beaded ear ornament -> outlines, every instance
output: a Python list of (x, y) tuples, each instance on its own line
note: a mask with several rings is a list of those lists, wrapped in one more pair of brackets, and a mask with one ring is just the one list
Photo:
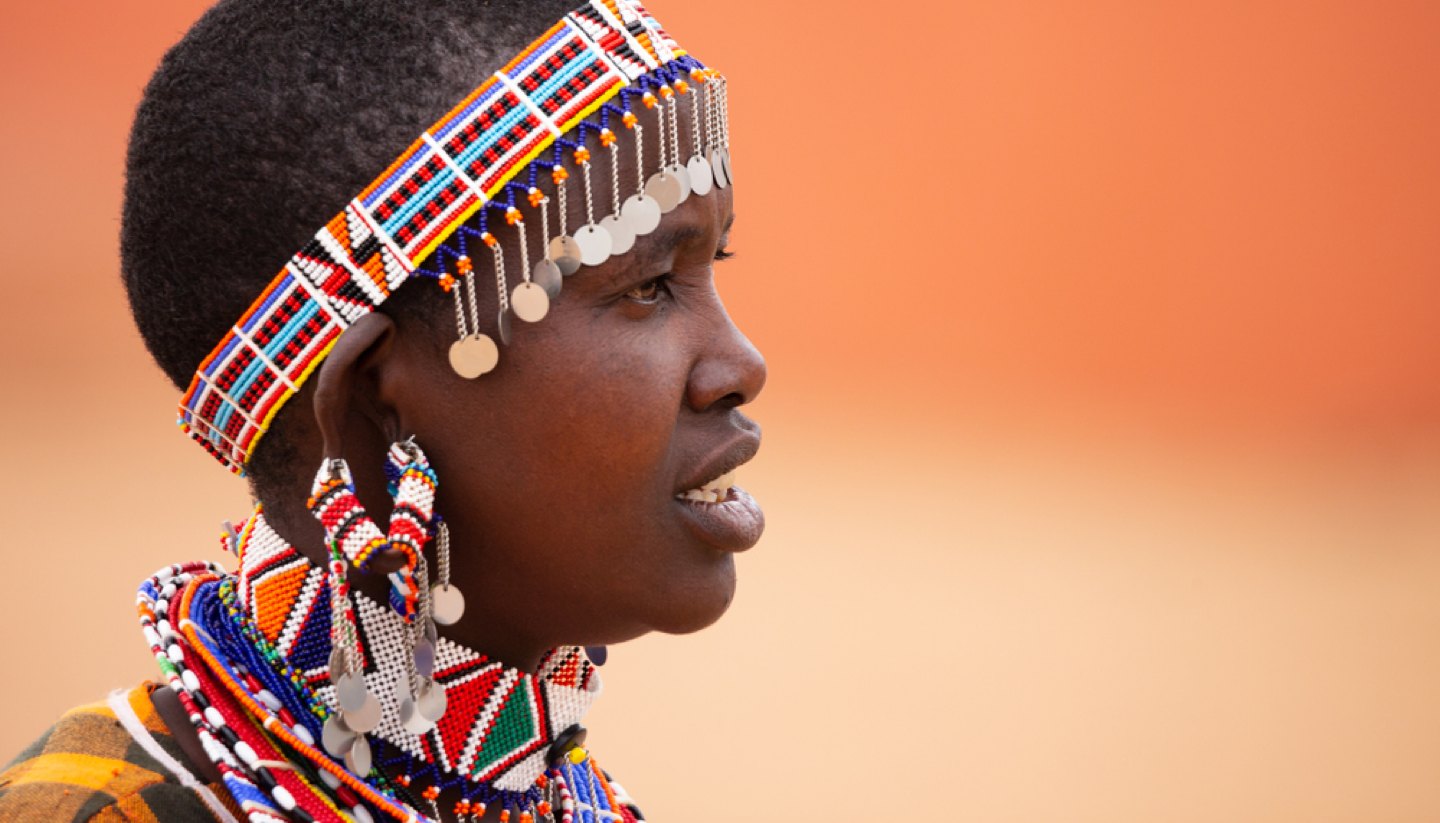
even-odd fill
[[(364, 572), (381, 553), (394, 552), (403, 558), (403, 567), (390, 573), (390, 607), (404, 619), (404, 671), (395, 688), (400, 724), (412, 734), (424, 735), (443, 718), (447, 705), (445, 690), (435, 679), (437, 625), (458, 622), (464, 610), (463, 594), (449, 580), (449, 530), (434, 513), (437, 478), (426, 457), (413, 438), (392, 445), (387, 454), (386, 472), (393, 501), (388, 532), (382, 532), (358, 499), (350, 470), (343, 458), (326, 459), (317, 475), (308, 507), (324, 528), (331, 554), (328, 571), (332, 607), (329, 667), (339, 711), (326, 719), (321, 736), (326, 751), (343, 758), (353, 773), (368, 774), (372, 755), (365, 735), (379, 727), (382, 703), (365, 680), (363, 652), (348, 583), (346, 561)], [(438, 534), (437, 549), (441, 580), (431, 589), (423, 549), (432, 534)]]
[[(656, 230), (663, 215), (688, 199), (731, 185), (726, 79), (681, 49), (642, 6), (633, 0), (592, 0), (565, 17), (431, 127), (296, 254), (199, 367), (180, 404), (179, 425), (223, 464), (240, 474), (280, 407), (297, 392), (343, 331), (415, 275), (436, 279), (454, 299), (457, 337), (448, 358), (457, 375), (473, 379), (493, 369), (510, 337), (511, 317), (530, 324), (544, 319), (568, 276), (631, 250), (636, 239)], [(496, 283), (498, 314), (493, 325), (479, 316), (478, 280), (486, 263)], [(622, 161), (633, 149), (635, 180), (628, 182)], [(569, 200), (580, 196), (579, 226), (572, 226)], [(596, 189), (608, 183), (608, 203)]]

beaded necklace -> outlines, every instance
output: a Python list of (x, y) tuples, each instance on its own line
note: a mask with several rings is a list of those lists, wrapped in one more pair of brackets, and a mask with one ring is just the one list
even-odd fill
[[(435, 681), (446, 689), (447, 707), (439, 724), (417, 736), (401, 724), (396, 691), (404, 673), (403, 617), (359, 593), (350, 593), (366, 683), (382, 704), (380, 724), (368, 737), (374, 752), (374, 763), (354, 763), (331, 756), (318, 743), (338, 702), (330, 676), (330, 571), (312, 563), (275, 533), (258, 508), (233, 542), (240, 556), (240, 571), (232, 576), (205, 562), (163, 568), (141, 585), (137, 601), (142, 629), (170, 687), (177, 693), (207, 755), (219, 770), (226, 787), (252, 823), (322, 820), (373, 822), (377, 816), (408, 821), (440, 819), (440, 792), (455, 789), (460, 797), (452, 810), (459, 821), (479, 820), (489, 808), (501, 808), (500, 820), (518, 823), (644, 823), (630, 796), (589, 757), (579, 721), (601, 688), (598, 675), (580, 647), (558, 647), (547, 654), (534, 675), (508, 668), (445, 638), (436, 638)], [(384, 775), (399, 774), (393, 785)]]

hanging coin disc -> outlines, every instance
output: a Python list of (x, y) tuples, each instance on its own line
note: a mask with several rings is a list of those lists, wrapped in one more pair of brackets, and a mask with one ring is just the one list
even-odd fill
[(415, 644), (413, 657), (417, 673), (426, 678), (432, 677), (434, 672), (436, 660), (436, 651), (434, 645), (427, 639), (423, 639)]
[(347, 752), (356, 735), (353, 731), (346, 726), (340, 715), (336, 713), (327, 718), (322, 728), (322, 743), (325, 750), (334, 756), (341, 757)]
[(626, 254), (633, 246), (635, 241), (635, 235), (628, 225), (619, 214), (613, 214), (602, 219), (600, 226), (610, 235), (612, 243), (611, 250), (612, 255)]
[(519, 283), (512, 292), (510, 298), (511, 307), (516, 317), (525, 322), (537, 322), (545, 317), (548, 311), (550, 299), (545, 289), (532, 281)]
[(328, 670), (331, 680), (337, 682), (347, 668), (344, 647), (340, 645), (336, 645), (332, 650), (328, 664)]
[(369, 693), (363, 676), (356, 674), (350, 673), (341, 676), (336, 685), (337, 700), (342, 710), (347, 713), (358, 711), (365, 705)]
[(445, 713), (448, 701), (444, 687), (437, 685), (431, 680), (419, 687), (420, 694), (417, 700), (417, 711), (423, 718), (432, 723), (438, 723)]
[(678, 202), (683, 203), (690, 196), (692, 189), (688, 172), (684, 166), (677, 163), (667, 167), (668, 173), (676, 178), (680, 185), (681, 190), (681, 194)]
[(654, 200), (663, 214), (673, 210), (679, 203), (681, 199), (680, 181), (663, 169), (651, 176), (645, 185), (645, 193)]
[(551, 239), (548, 251), (548, 257), (559, 269), (563, 276), (569, 276), (579, 269), (582, 263), (582, 250), (573, 237), (562, 235)]
[(720, 149), (708, 149), (707, 154), (714, 176), (715, 185), (720, 188), (724, 188), (728, 187), (729, 181), (725, 174), (725, 170), (722, 158), (720, 153)]
[(467, 379), (474, 379), (492, 370), (498, 363), (499, 353), (497, 345), (488, 335), (477, 333), (462, 338), (453, 343), (450, 349), (449, 358), (452, 369), (459, 375)]
[(408, 700), (413, 699), (408, 675), (396, 678), (393, 694), (397, 706), (402, 705)]
[(432, 615), (434, 622), (443, 625), (453, 625), (459, 621), (463, 615), (465, 606), (463, 595), (458, 587), (447, 584), (436, 584), (431, 591), (431, 599)]
[(380, 724), (382, 712), (382, 706), (377, 698), (367, 692), (367, 699), (359, 710), (344, 712), (343, 720), (346, 726), (356, 732), (363, 734), (374, 730)]
[(705, 196), (713, 189), (713, 172), (710, 163), (697, 153), (688, 160), (686, 167), (693, 193), (699, 196)]
[(497, 334), (501, 343), (507, 345), (511, 343), (511, 329), (510, 312), (506, 309), (500, 309), (497, 319)]
[(612, 242), (610, 236), (598, 224), (587, 224), (577, 231), (574, 236), (575, 242), (579, 244), (581, 251), (581, 260), (585, 265), (596, 266), (603, 264), (610, 257)]
[(720, 151), (726, 179), (733, 185), (734, 180), (730, 154), (727, 148), (722, 147)]
[(534, 265), (532, 272), (532, 281), (538, 284), (552, 301), (560, 295), (562, 288), (563, 276), (557, 265), (551, 259), (543, 258)]
[(433, 728), (434, 724), (421, 715), (415, 701), (407, 697), (399, 706), (399, 716), (402, 727), (416, 735), (423, 735)]
[(637, 193), (626, 200), (622, 206), (621, 214), (630, 229), (637, 237), (649, 234), (658, 227), (661, 217), (660, 207), (653, 197), (643, 193)]
[(348, 769), (354, 774), (362, 777), (370, 773), (372, 765), (372, 754), (370, 746), (365, 737), (358, 736), (345, 756), (345, 762)]

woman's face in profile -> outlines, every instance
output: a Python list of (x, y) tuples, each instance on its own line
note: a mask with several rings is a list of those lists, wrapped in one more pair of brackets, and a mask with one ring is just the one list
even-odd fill
[(437, 432), (424, 441), (440, 480), (437, 507), (450, 524), (455, 547), (452, 576), (467, 594), (467, 618), (451, 632), (460, 642), (484, 643), (472, 632), (551, 643), (614, 643), (651, 630), (686, 633), (709, 625), (726, 610), (735, 589), (734, 553), (752, 547), (763, 531), (763, 517), (754, 501), (736, 487), (722, 503), (683, 499), (685, 491), (719, 484), (759, 448), (759, 427), (737, 408), (755, 398), (766, 380), (764, 359), (729, 319), (717, 291), (716, 277), (733, 218), (731, 191), (722, 189), (684, 201), (652, 234), (639, 238), (632, 251), (567, 278), (547, 317), (535, 324), (518, 323), (495, 371), (473, 381), (459, 379), (431, 351), (415, 358), (434, 365), (424, 390), (433, 401), (415, 405), (415, 432)]

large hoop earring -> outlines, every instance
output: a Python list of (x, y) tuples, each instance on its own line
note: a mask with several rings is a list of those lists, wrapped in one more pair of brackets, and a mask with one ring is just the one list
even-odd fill
[(386, 471), (390, 493), (394, 502), (388, 532), (382, 532), (359, 499), (348, 463), (341, 457), (325, 458), (317, 474), (306, 506), (322, 525), (329, 545), (360, 571), (370, 571), (374, 559), (384, 552), (398, 552), (403, 558), (402, 568), (391, 573), (391, 605), (409, 622), (414, 622), (420, 593), (414, 577), (422, 550), (430, 535), (434, 518), (434, 502), (437, 483), (435, 474), (422, 450), (411, 438), (394, 444), (388, 450)]

